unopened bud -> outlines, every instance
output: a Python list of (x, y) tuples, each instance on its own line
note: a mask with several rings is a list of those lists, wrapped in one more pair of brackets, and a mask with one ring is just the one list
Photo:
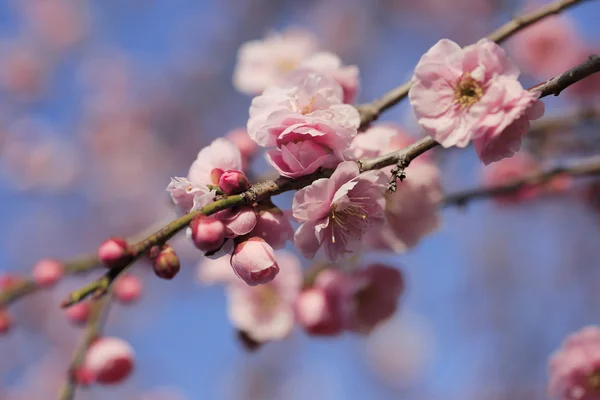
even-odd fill
[(6, 274), (0, 276), (0, 290), (7, 290), (12, 288), (23, 281), (20, 277), (11, 274)]
[(133, 350), (129, 344), (121, 339), (113, 337), (106, 337), (98, 340), (91, 345), (86, 354), (83, 366), (83, 369), (88, 371), (94, 381), (103, 384), (116, 384), (121, 382), (127, 378), (132, 372), (134, 364), (133, 357), (134, 357)]
[(75, 324), (82, 324), (86, 322), (89, 316), (90, 311), (90, 307), (88, 302), (80, 302), (69, 307), (65, 309), (65, 313), (69, 321)]
[(137, 276), (131, 275), (124, 275), (115, 282), (113, 292), (116, 299), (123, 303), (131, 303), (136, 301), (140, 297), (142, 290), (143, 286), (141, 280)]
[(159, 253), (156, 257), (153, 262), (153, 268), (156, 275), (161, 278), (169, 280), (174, 278), (180, 270), (180, 261), (173, 248), (168, 245), (164, 245)]
[(220, 176), (219, 183), (219, 187), (225, 194), (230, 195), (241, 193), (250, 188), (250, 183), (248, 179), (242, 171), (234, 170), (227, 170)]
[(120, 268), (126, 266), (131, 260), (131, 255), (127, 241), (121, 238), (110, 238), (103, 242), (98, 249), (98, 256), (101, 263), (109, 268)]
[(231, 264), (236, 274), (250, 286), (254, 286), (266, 283), (274, 279), (279, 272), (279, 267), (276, 261), (273, 248), (261, 238), (257, 237), (252, 237), (236, 246), (231, 260)]
[(34, 265), (32, 275), (34, 280), (39, 286), (44, 287), (48, 287), (54, 285), (63, 275), (64, 271), (63, 264), (59, 261), (47, 259), (40, 260)]
[(205, 252), (210, 252), (215, 251), (222, 247), (225, 240), (225, 225), (218, 219), (212, 216), (199, 216), (190, 222), (189, 237), (197, 248)]

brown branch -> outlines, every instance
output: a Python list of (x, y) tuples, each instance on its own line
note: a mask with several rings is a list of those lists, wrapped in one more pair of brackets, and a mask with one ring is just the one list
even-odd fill
[(78, 378), (79, 370), (83, 363), (88, 349), (91, 345), (101, 333), (102, 328), (111, 298), (111, 296), (107, 295), (101, 299), (94, 301), (91, 305), (91, 310), (84, 334), (80, 344), (74, 352), (67, 376), (67, 379), (59, 395), (59, 400), (73, 400), (78, 383)]
[[(556, 14), (586, 0), (558, 0), (518, 17), (514, 18), (510, 21), (488, 35), (487, 38), (497, 43), (502, 42), (517, 32), (551, 15)], [(412, 84), (410, 80), (386, 93), (380, 98), (368, 104), (365, 104), (358, 107), (361, 117), (361, 128), (364, 129), (372, 122), (378, 118), (383, 112), (398, 103), (407, 96)], [(569, 83), (568, 78), (566, 76), (561, 83), (566, 84), (564, 87), (560, 85), (553, 86), (554, 91), (545, 94), (553, 94), (557, 95), (560, 91), (556, 92), (557, 88), (561, 90), (577, 81)]]
[(550, 133), (560, 133), (568, 131), (571, 128), (584, 124), (589, 124), (600, 125), (600, 108), (583, 108), (561, 115), (546, 117), (540, 120), (533, 122), (529, 131), (527, 137), (532, 139), (537, 138)]
[(484, 188), (479, 188), (451, 194), (445, 197), (442, 202), (442, 206), (465, 206), (469, 201), (514, 193), (528, 186), (532, 186), (541, 185), (547, 183), (554, 178), (560, 175), (567, 175), (576, 177), (600, 175), (600, 157), (593, 157), (568, 166), (558, 166), (513, 180), (505, 184), (501, 185)]
[[(302, 188), (321, 178), (328, 177), (333, 173), (333, 169), (322, 169), (312, 174), (296, 179), (292, 179), (280, 177), (276, 180), (257, 183), (244, 193), (217, 200), (201, 209), (189, 213), (173, 221), (138, 243), (132, 246), (133, 257), (130, 263), (122, 267), (109, 270), (104, 276), (77, 290), (71, 292), (63, 302), (61, 306), (66, 307), (81, 301), (92, 294), (96, 297), (105, 295), (114, 280), (152, 247), (164, 243), (186, 227), (196, 217), (200, 215), (210, 215), (222, 210), (242, 205), (251, 205), (288, 191)], [(375, 158), (360, 160), (357, 163), (361, 172), (372, 170), (394, 165), (396, 174), (401, 177), (405, 168), (409, 166), (410, 162), (420, 155), (440, 144), (428, 136), (407, 147)], [(528, 90), (537, 90), (542, 86), (546, 88), (540, 97), (544, 97), (556, 91), (564, 89), (565, 82), (575, 82), (597, 71), (600, 66), (600, 57), (593, 57), (582, 64), (548, 81), (534, 87)], [(566, 75), (572, 76), (569, 81), (561, 78)], [(394, 178), (394, 189), (396, 179)]]

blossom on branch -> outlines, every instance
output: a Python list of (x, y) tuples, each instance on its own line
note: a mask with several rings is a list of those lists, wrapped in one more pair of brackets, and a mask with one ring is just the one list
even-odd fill
[(354, 65), (348, 66), (344, 66), (340, 58), (333, 53), (327, 52), (319, 52), (310, 57), (301, 64), (298, 69), (300, 71), (312, 71), (332, 77), (343, 89), (343, 102), (349, 104), (353, 103), (360, 87), (359, 76), (359, 71), (358, 67)]
[(520, 147), (520, 139), (529, 127), (529, 119), (539, 118), (544, 111), (540, 106), (528, 112), (538, 100), (540, 93), (525, 90), (518, 81), (519, 70), (500, 46), (487, 39), (483, 39), (473, 45), (462, 48), (457, 44), (447, 39), (442, 39), (423, 56), (414, 71), (413, 84), (409, 92), (409, 99), (419, 123), (423, 129), (444, 147), (466, 147), (472, 140), (476, 141), (476, 150), (485, 164), (513, 155)]
[(371, 171), (360, 174), (356, 162), (344, 162), (339, 164), (331, 178), (317, 180), (310, 185), (298, 191), (294, 197), (292, 210), (294, 218), (302, 223), (295, 233), (294, 239), (296, 247), (308, 258), (313, 258), (319, 248), (323, 247), (328, 258), (333, 261), (337, 261), (347, 254), (359, 251), (365, 234), (374, 228), (378, 228), (384, 223), (384, 192), (387, 179), (381, 171)]

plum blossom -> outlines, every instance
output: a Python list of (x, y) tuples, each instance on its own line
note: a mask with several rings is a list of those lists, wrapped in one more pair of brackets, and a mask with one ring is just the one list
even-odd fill
[(265, 284), (251, 287), (239, 280), (227, 286), (228, 303), (228, 315), (233, 325), (255, 341), (261, 343), (273, 340), (281, 340), (290, 334), (294, 326), (294, 303), (302, 284), (302, 277), (299, 260), (290, 253), (282, 251), (276, 253), (275, 258), (281, 272), (271, 281)]
[(360, 86), (359, 77), (359, 71), (357, 66), (343, 66), (339, 57), (333, 53), (327, 52), (320, 52), (313, 55), (302, 63), (299, 67), (297, 71), (315, 71), (322, 74), (328, 75), (334, 79), (343, 89), (343, 102), (348, 104), (353, 103), (355, 99)]
[(344, 158), (344, 152), (357, 132), (360, 122), (358, 111), (353, 107), (342, 102), (343, 92), (341, 86), (327, 76), (314, 73), (309, 73), (298, 76), (290, 81), (287, 86), (270, 87), (260, 96), (253, 99), (250, 109), (250, 117), (248, 123), (248, 134), (259, 145), (265, 147), (278, 147), (267, 152), (267, 159), (278, 171), (281, 175), (289, 177), (299, 177), (314, 172), (320, 167), (333, 167)]
[(316, 37), (304, 30), (297, 28), (291, 28), (281, 33), (272, 32), (265, 38), (261, 40), (253, 40), (242, 45), (238, 51), (237, 60), (233, 78), (233, 86), (241, 92), (248, 94), (259, 94), (268, 87), (282, 83), (288, 74), (299, 66), (301, 62), (314, 53), (318, 49)]
[(510, 41), (509, 50), (515, 59), (525, 72), (544, 78), (548, 78), (558, 74), (580, 63), (585, 57), (581, 58), (584, 46), (582, 38), (577, 31), (576, 25), (572, 19), (564, 15), (557, 15), (548, 17), (524, 29)]
[(294, 218), (303, 223), (295, 233), (294, 240), (297, 248), (308, 258), (313, 258), (319, 248), (323, 247), (328, 258), (333, 261), (337, 261), (346, 254), (355, 252), (359, 250), (365, 233), (381, 226), (384, 222), (383, 215), (385, 201), (383, 196), (387, 179), (381, 171), (371, 171), (360, 174), (356, 162), (344, 162), (339, 164), (331, 178), (317, 180), (310, 185), (298, 191), (294, 197), (292, 210)]
[(264, 207), (259, 207), (257, 223), (251, 234), (251, 235), (260, 237), (266, 241), (269, 245), (275, 249), (280, 249), (284, 247), (287, 241), (292, 239), (294, 234), (293, 229), (287, 216), (278, 208), (273, 206), (274, 207), (262, 206)]
[(242, 159), (240, 151), (233, 143), (226, 139), (222, 138), (217, 138), (209, 145), (200, 150), (195, 161), (192, 164), (188, 173), (188, 178), (191, 183), (195, 185), (218, 185), (220, 176), (224, 172), (228, 170), (242, 170)]
[[(462, 49), (458, 44), (443, 38), (422, 57), (414, 71), (413, 84), (409, 92), (409, 98), (419, 123), (423, 129), (444, 147), (458, 146), (465, 147), (472, 140), (482, 139), (477, 146), (480, 157), (486, 163), (510, 156), (520, 147), (520, 138), (528, 127), (528, 123), (523, 122), (540, 117), (542, 110), (540, 106), (528, 113), (529, 109), (536, 103), (540, 93), (526, 91), (518, 81), (519, 70), (500, 46), (487, 39), (483, 39), (475, 44)], [(511, 125), (523, 117), (527, 119)], [(500, 137), (508, 134), (507, 138)]]
[[(442, 191), (439, 171), (433, 162), (426, 157), (421, 156), (412, 162), (407, 171), (407, 176), (396, 193), (385, 193), (385, 222), (382, 227), (370, 233), (366, 238), (367, 246), (380, 250), (388, 250), (396, 252), (403, 252), (416, 246), (423, 237), (436, 230), (440, 225), (439, 204), (442, 198)], [(404, 148), (415, 140), (396, 125), (389, 123), (375, 125), (363, 133), (355, 137), (349, 150), (354, 158), (373, 157)], [(384, 173), (389, 174), (391, 168), (386, 168)]]
[(104, 337), (99, 339), (91, 345), (86, 354), (83, 366), (91, 375), (96, 382), (103, 384), (113, 384), (120, 383), (130, 375), (134, 366), (134, 353), (132, 347), (126, 342), (119, 338), (113, 337)]
[(200, 209), (214, 200), (215, 192), (210, 190), (205, 184), (194, 184), (184, 177), (173, 177), (167, 188), (167, 189), (180, 214), (184, 214), (188, 212)]
[(549, 363), (550, 378), (548, 387), (549, 395), (562, 400), (593, 400), (600, 399), (600, 328), (596, 326), (588, 326), (566, 338), (561, 347), (551, 357)]
[(237, 245), (231, 258), (231, 264), (236, 275), (249, 285), (254, 286), (267, 283), (275, 278), (280, 269), (275, 259), (274, 249), (260, 237), (252, 237), (247, 240)]

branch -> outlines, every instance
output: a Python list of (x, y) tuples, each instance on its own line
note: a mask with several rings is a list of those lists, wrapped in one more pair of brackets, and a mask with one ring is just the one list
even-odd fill
[[(558, 0), (513, 19), (488, 35), (487, 38), (497, 43), (502, 42), (517, 32), (539, 21), (548, 16), (556, 14), (586, 0)], [(361, 128), (364, 129), (372, 122), (378, 118), (383, 112), (398, 103), (407, 96), (412, 84), (411, 80), (388, 92), (378, 99), (371, 103), (362, 105), (358, 107), (361, 117)], [(568, 79), (564, 87), (558, 86), (554, 88), (562, 90), (566, 87), (576, 82), (567, 83)], [(555, 92), (545, 93), (541, 88), (543, 95), (552, 94), (558, 95), (561, 91)]]
[(545, 184), (557, 176), (562, 175), (568, 175), (576, 177), (600, 175), (600, 157), (593, 157), (569, 166), (557, 166), (544, 171), (525, 176), (521, 178), (513, 180), (505, 184), (486, 188), (480, 188), (452, 194), (445, 197), (442, 202), (442, 206), (463, 206), (471, 201), (501, 195), (514, 193), (525, 187)]
[(583, 108), (563, 115), (547, 117), (537, 121), (533, 122), (527, 136), (528, 139), (538, 138), (549, 133), (559, 133), (567, 131), (572, 127), (576, 127), (582, 124), (589, 124), (600, 125), (600, 108)]
[(91, 305), (91, 311), (82, 340), (80, 344), (74, 353), (67, 376), (67, 380), (62, 388), (58, 400), (73, 400), (78, 383), (78, 377), (79, 369), (84, 362), (87, 351), (96, 338), (100, 335), (102, 327), (108, 308), (110, 300), (110, 295), (95, 301)]

